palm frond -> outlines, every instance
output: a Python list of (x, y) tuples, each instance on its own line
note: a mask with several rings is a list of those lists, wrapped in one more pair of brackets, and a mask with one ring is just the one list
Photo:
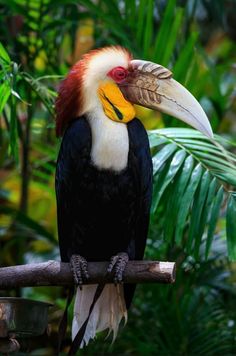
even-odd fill
[(227, 209), (226, 220), (227, 238), (228, 236), (227, 243), (229, 254), (230, 259), (233, 260), (235, 259), (236, 251), (236, 194), (234, 193), (233, 192), (229, 198)]
[(152, 219), (156, 220), (164, 212), (162, 218), (163, 223), (162, 230), (166, 241), (181, 245), (183, 241), (187, 253), (192, 253), (197, 260), (203, 236), (206, 235), (206, 243), (205, 256), (208, 257), (217, 225), (218, 218), (222, 211), (222, 202), (227, 208), (227, 226), (226, 230), (228, 253), (231, 260), (236, 260), (236, 225), (235, 221), (236, 203), (235, 194), (230, 191), (236, 188), (236, 156), (224, 148), (221, 144), (222, 140), (219, 136), (215, 136), (215, 140), (211, 140), (195, 130), (182, 128), (169, 128), (150, 131), (149, 135), (150, 145), (153, 153), (154, 183), (152, 207)]

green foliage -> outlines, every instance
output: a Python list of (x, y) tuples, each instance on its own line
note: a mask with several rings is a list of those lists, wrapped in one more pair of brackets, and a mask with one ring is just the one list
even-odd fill
[(1, 65), (3, 65), (3, 66), (8, 64), (9, 65), (11, 61), (9, 56), (3, 45), (0, 42), (0, 51)]
[(16, 96), (19, 95), (15, 92), (15, 88), (17, 77), (18, 68), (17, 63), (11, 62), (10, 58), (7, 52), (1, 43), (0, 44), (0, 103), (0, 115), (9, 99), (11, 100), (9, 119), (9, 125), (10, 147), (12, 155), (15, 159), (18, 163), (17, 127), (16, 114)]
[[(207, 259), (209, 253), (220, 212), (220, 209), (225, 195), (224, 205), (227, 205), (227, 219), (229, 228), (227, 228), (228, 254), (232, 260), (236, 260), (235, 247), (235, 237), (233, 224), (235, 220), (234, 210), (235, 208), (234, 193), (229, 192), (225, 187), (225, 183), (232, 186), (232, 188), (236, 189), (236, 169), (235, 165), (236, 159), (235, 155), (225, 150), (217, 141), (224, 142), (220, 137), (216, 136), (216, 141), (210, 140), (205, 136), (195, 130), (175, 128), (168, 129), (164, 128), (150, 132), (149, 138), (151, 147), (154, 153), (153, 159), (154, 171), (154, 182), (152, 206), (151, 212), (153, 221), (163, 215), (162, 222), (162, 228), (164, 235), (164, 239), (169, 243), (184, 246), (188, 254), (192, 253), (197, 260), (201, 243), (207, 226), (206, 248), (205, 255)], [(159, 213), (159, 207), (163, 208)]]
[[(59, 258), (56, 236), (56, 217), (54, 183), (55, 164), (59, 145), (54, 133), (54, 102), (58, 85), (72, 63), (91, 46), (98, 47), (110, 44), (120, 44), (130, 49), (135, 58), (142, 58), (163, 64), (172, 70), (174, 78), (184, 84), (201, 103), (211, 121), (216, 136), (213, 142), (196, 131), (181, 127), (181, 122), (170, 117), (144, 113), (147, 128), (156, 128), (148, 133), (153, 156), (154, 170), (153, 201), (149, 236), (146, 251), (146, 259), (177, 260), (177, 280), (174, 286), (139, 286), (129, 322), (113, 346), (104, 342), (103, 335), (80, 354), (171, 355), (232, 355), (236, 353), (235, 336), (236, 317), (234, 307), (235, 264), (228, 262), (226, 256), (232, 261), (236, 259), (235, 136), (235, 41), (234, 24), (236, 20), (230, 1), (203, 1), (105, 0), (79, 0), (0, 0), (0, 174), (0, 259), (2, 265), (8, 265)], [(43, 340), (44, 354), (55, 354), (57, 325), (65, 303), (65, 293), (60, 288), (24, 288), (22, 295), (37, 299), (53, 301), (56, 307), (51, 312), (52, 333), (49, 340)], [(71, 341), (69, 330), (66, 345)], [(19, 291), (10, 291), (11, 296)]]
[(228, 246), (229, 256), (231, 260), (235, 260), (236, 252), (236, 218), (235, 220), (236, 214), (236, 198), (235, 193), (232, 193), (229, 200), (227, 207), (226, 223), (227, 233), (227, 242)]

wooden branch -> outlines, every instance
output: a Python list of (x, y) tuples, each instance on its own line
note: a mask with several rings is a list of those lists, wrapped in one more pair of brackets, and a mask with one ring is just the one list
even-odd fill
[[(69, 264), (56, 261), (49, 261), (44, 263), (22, 265), (9, 267), (0, 268), (0, 289), (9, 289), (18, 287), (41, 286), (64, 286), (73, 284), (73, 279)], [(175, 263), (171, 262), (143, 261), (129, 261), (124, 274), (124, 283), (148, 283), (152, 282), (161, 283), (173, 283), (175, 280)], [(104, 280), (104, 276), (109, 262), (92, 262), (88, 264), (89, 279), (86, 284), (98, 283)], [(105, 280), (112, 283), (112, 277), (110, 277)]]

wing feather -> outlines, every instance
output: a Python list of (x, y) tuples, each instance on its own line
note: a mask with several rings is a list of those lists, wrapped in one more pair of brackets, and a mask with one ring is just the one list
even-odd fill
[(91, 143), (91, 134), (89, 126), (85, 118), (81, 117), (70, 125), (64, 134), (57, 162), (56, 173), (56, 182), (57, 213), (58, 227), (59, 244), (62, 262), (68, 262), (72, 253), (77, 252), (73, 250), (73, 236), (79, 236), (80, 226), (78, 222), (77, 210), (80, 203), (76, 190), (83, 171), (83, 167), (89, 162)]

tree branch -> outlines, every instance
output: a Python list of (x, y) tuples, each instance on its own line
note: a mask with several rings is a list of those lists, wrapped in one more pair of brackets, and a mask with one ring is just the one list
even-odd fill
[[(0, 289), (9, 289), (18, 287), (41, 286), (67, 286), (73, 284), (73, 279), (69, 264), (56, 261), (49, 261), (43, 263), (22, 265), (9, 267), (0, 268)], [(173, 283), (175, 280), (175, 263), (171, 262), (143, 261), (129, 261), (124, 274), (124, 283), (146, 283), (150, 282), (163, 283)], [(90, 277), (86, 284), (100, 283), (99, 282), (104, 281), (104, 276), (109, 262), (92, 262), (88, 264), (88, 271)], [(112, 277), (110, 277), (105, 280), (112, 283)]]

